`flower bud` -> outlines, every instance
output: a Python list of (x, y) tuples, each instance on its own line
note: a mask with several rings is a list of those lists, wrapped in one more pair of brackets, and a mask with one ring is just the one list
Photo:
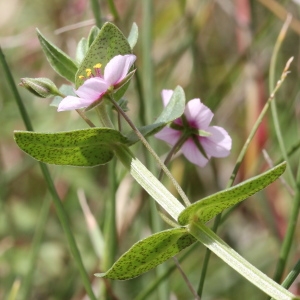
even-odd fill
[(21, 78), (21, 82), (19, 85), (26, 88), (28, 90), (35, 95), (39, 97), (45, 98), (53, 96), (62, 96), (61, 94), (55, 85), (50, 79), (46, 78)]

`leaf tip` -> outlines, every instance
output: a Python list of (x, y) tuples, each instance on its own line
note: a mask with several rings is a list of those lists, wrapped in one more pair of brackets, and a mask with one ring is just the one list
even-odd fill
[(95, 273), (94, 276), (101, 278), (105, 277), (106, 273)]

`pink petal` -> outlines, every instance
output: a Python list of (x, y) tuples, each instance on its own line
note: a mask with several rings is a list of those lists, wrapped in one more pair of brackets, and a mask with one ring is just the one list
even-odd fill
[[(181, 150), (186, 158), (192, 163), (198, 165), (199, 167), (203, 167), (207, 164), (208, 160), (202, 155), (198, 148), (195, 144), (191, 137), (183, 144)], [(210, 157), (208, 154), (207, 152), (207, 156)]]
[(214, 115), (209, 108), (202, 103), (201, 103), (200, 99), (196, 98), (198, 99), (193, 99), (189, 101), (186, 105), (185, 111), (184, 113), (191, 127), (193, 127), (199, 129), (206, 130), (208, 127)]
[(162, 90), (161, 94), (164, 107), (166, 107), (170, 100), (173, 94), (173, 90), (169, 90), (163, 89), (165, 90)]
[[(163, 89), (165, 90), (162, 90), (161, 94), (164, 107), (166, 107), (168, 104), (173, 94), (173, 90), (169, 90)], [(182, 125), (182, 123), (181, 118), (177, 118), (172, 122), (178, 125)]]
[(166, 127), (161, 130), (161, 131), (154, 135), (157, 138), (166, 142), (170, 145), (172, 146), (176, 144), (176, 143), (180, 137), (181, 136), (181, 132), (177, 130), (175, 130), (171, 128)]
[(201, 137), (199, 138), (202, 145), (204, 149), (208, 156), (209, 155), (215, 157), (225, 157), (229, 155), (230, 153), (231, 148), (232, 144), (232, 140), (230, 136), (228, 135), (227, 131), (220, 127), (216, 126), (212, 126), (205, 130), (211, 133), (211, 136), (207, 137)]
[(130, 55), (118, 55), (112, 58), (107, 64), (104, 71), (104, 78), (107, 83), (109, 86), (114, 85), (118, 83), (125, 78), (129, 70), (135, 61), (137, 56), (133, 55), (129, 54)]
[(84, 99), (88, 99), (92, 102), (100, 98), (102, 94), (106, 92), (109, 87), (109, 86), (104, 80), (104, 79), (98, 77), (94, 77), (94, 78), (87, 79), (78, 89), (76, 93), (79, 97)]
[(64, 98), (59, 104), (57, 111), (63, 111), (79, 109), (89, 106), (90, 104), (94, 102), (93, 100), (89, 99), (85, 99), (77, 97), (72, 96), (68, 96)]

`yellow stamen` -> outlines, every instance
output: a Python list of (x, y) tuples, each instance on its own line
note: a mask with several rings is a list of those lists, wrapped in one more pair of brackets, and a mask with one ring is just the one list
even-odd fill
[(98, 63), (92, 67), (95, 69), (100, 69), (102, 65), (103, 64)]
[(80, 78), (78, 79), (84, 79), (86, 78), (82, 75), (77, 76)]
[(91, 69), (87, 68), (89, 69), (86, 69), (86, 73), (88, 77), (91, 76), (92, 72)]

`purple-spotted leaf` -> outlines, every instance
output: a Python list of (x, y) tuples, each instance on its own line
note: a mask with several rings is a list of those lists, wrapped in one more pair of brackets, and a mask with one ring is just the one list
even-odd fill
[(78, 76), (86, 76), (86, 69), (93, 69), (93, 66), (99, 63), (101, 64), (101, 69), (104, 70), (107, 63), (115, 56), (120, 55), (131, 54), (132, 52), (131, 48), (126, 38), (123, 34), (114, 24), (108, 22), (103, 25), (98, 34), (89, 48), (81, 64), (80, 65), (76, 74), (75, 85), (76, 89), (84, 83), (84, 80)]
[(152, 269), (175, 255), (184, 249), (193, 244), (196, 240), (193, 236), (188, 233), (185, 227), (171, 229), (157, 233), (134, 244), (127, 252), (122, 255), (106, 273), (101, 273), (95, 274), (95, 276), (109, 278), (109, 279), (124, 280), (130, 279), (140, 275)]
[(249, 179), (235, 186), (209, 196), (194, 203), (181, 212), (178, 218), (179, 224), (183, 226), (188, 224), (192, 219), (196, 218), (203, 223), (205, 223), (224, 210), (244, 200), (259, 191), (263, 189), (267, 186), (273, 182), (284, 172), (286, 167), (286, 163), (284, 162), (275, 167), (259, 175)]
[(66, 132), (52, 133), (39, 133), (24, 131), (15, 131), (14, 135), (17, 144), (22, 150), (37, 160), (50, 164), (78, 166), (92, 167), (94, 166), (108, 163), (114, 155), (114, 148), (121, 144), (125, 144), (127, 140), (120, 132), (109, 128), (93, 128), (91, 129), (78, 130)]

